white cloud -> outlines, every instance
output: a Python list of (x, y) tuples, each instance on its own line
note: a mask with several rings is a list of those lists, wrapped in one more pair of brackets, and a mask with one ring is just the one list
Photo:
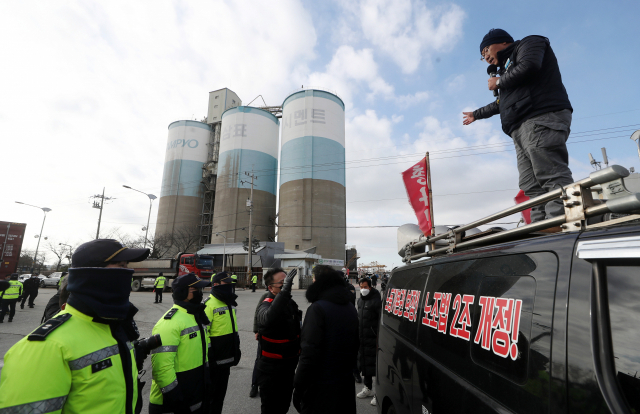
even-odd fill
[[(429, 152), (432, 165), (432, 178), (435, 219), (437, 224), (459, 224), (477, 219), (511, 205), (517, 190), (517, 173), (514, 152), (501, 152), (476, 156), (467, 156), (472, 153), (503, 151), (513, 145), (487, 122), (465, 128), (466, 136), (459, 136), (448, 126), (432, 116), (424, 117), (416, 126), (420, 129), (414, 134), (406, 134), (402, 139), (394, 138), (394, 128), (397, 118), (381, 116), (371, 109), (363, 113), (349, 117), (346, 122), (347, 150), (347, 217), (349, 226), (399, 225), (418, 222), (406, 198), (406, 194), (400, 174)], [(350, 228), (347, 233), (349, 242), (357, 245), (362, 257), (361, 264), (376, 260), (388, 265), (401, 263), (396, 251), (396, 232), (394, 228), (362, 229)], [(501, 221), (514, 221), (512, 217)]]
[[(88, 197), (107, 187), (106, 193), (118, 199), (104, 208), (102, 228), (122, 227), (123, 231), (139, 234), (147, 219), (148, 201), (144, 196), (122, 188), (123, 184), (159, 195), (168, 123), (181, 119), (203, 118), (206, 114), (209, 91), (228, 86), (247, 103), (261, 93), (269, 104), (276, 105), (297, 85), (292, 74), (309, 72), (306, 66), (315, 56), (316, 35), (312, 19), (299, 0), (282, 0), (276, 4), (239, 0), (234, 2), (204, 1), (183, 3), (163, 2), (148, 3), (134, 2), (17, 2), (0, 6), (0, 34), (7, 63), (0, 66), (0, 75), (3, 80), (3, 98), (0, 102), (0, 134), (3, 138), (3, 153), (16, 155), (15, 174), (5, 181), (4, 197), (0, 202), (1, 220), (28, 222), (26, 249), (35, 249), (34, 235), (39, 232), (43, 212), (15, 204), (14, 200), (51, 207), (43, 233), (51, 238), (82, 242), (95, 233), (98, 211), (90, 207)], [(153, 223), (157, 210), (157, 201), (151, 214)]]
[(324, 72), (313, 72), (301, 80), (302, 84), (315, 87), (334, 89), (343, 99), (348, 109), (353, 107), (354, 96), (358, 91), (366, 90), (368, 98), (372, 99), (379, 95), (385, 97), (393, 96), (394, 88), (380, 77), (378, 73), (378, 67), (374, 59), (372, 49), (355, 50), (352, 46), (343, 45), (336, 50), (331, 60), (326, 66)]
[(412, 73), (416, 71), (423, 57), (429, 59), (434, 53), (450, 51), (462, 36), (462, 24), (465, 18), (465, 13), (456, 3), (446, 7), (440, 6), (429, 8), (422, 2), (417, 0), (351, 0), (343, 3), (345, 10), (350, 14), (344, 19), (351, 21), (354, 14), (361, 25), (364, 37), (391, 57), (404, 73)]

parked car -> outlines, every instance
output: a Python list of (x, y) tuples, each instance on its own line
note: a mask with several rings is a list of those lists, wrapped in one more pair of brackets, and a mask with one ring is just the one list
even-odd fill
[(41, 280), (40, 285), (41, 288), (48, 287), (57, 287), (60, 277), (61, 276), (63, 272), (55, 272)]

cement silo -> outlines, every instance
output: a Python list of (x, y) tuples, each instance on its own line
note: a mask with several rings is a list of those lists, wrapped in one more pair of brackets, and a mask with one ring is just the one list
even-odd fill
[(249, 209), (247, 205), (251, 190), (251, 178), (247, 173), (255, 176), (253, 191), (253, 237), (261, 241), (275, 241), (275, 229), (277, 177), (277, 161), (279, 126), (279, 121), (271, 112), (251, 107), (241, 106), (225, 111), (222, 116), (222, 122), (213, 223), (212, 244), (223, 243), (225, 238), (216, 235), (217, 231), (226, 236), (226, 243), (240, 242), (248, 238), (249, 222)]
[(345, 114), (343, 101), (333, 93), (317, 90), (302, 90), (287, 97), (283, 104), (279, 206), (279, 216), (278, 241), (284, 242), (286, 249), (304, 250), (316, 246), (316, 253), (326, 259), (344, 260), (346, 235), (345, 166)]
[(210, 138), (211, 126), (201, 122), (188, 120), (172, 122), (168, 128), (168, 137), (156, 228), (156, 238), (164, 235), (185, 236), (192, 233), (197, 235), (202, 209), (203, 188), (201, 183), (203, 174), (202, 166), (207, 161), (208, 151), (207, 145)]

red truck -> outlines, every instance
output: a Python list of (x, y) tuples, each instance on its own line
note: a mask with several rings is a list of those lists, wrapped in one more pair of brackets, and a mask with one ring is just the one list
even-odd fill
[(17, 268), (26, 228), (26, 223), (17, 223), (0, 221), (0, 279), (5, 279), (11, 274), (17, 272)]
[(129, 263), (129, 267), (135, 270), (133, 279), (132, 290), (136, 292), (144, 288), (153, 288), (155, 282), (155, 278), (162, 272), (167, 279), (165, 286), (165, 290), (169, 289), (174, 279), (182, 275), (192, 272), (201, 278), (206, 279), (210, 279), (213, 274), (213, 257), (191, 253), (178, 253), (175, 258), (151, 259), (147, 259), (141, 262), (133, 262)]

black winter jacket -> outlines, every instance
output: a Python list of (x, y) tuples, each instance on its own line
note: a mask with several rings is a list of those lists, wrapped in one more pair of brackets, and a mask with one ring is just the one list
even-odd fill
[(360, 342), (358, 356), (358, 369), (363, 375), (370, 376), (375, 376), (376, 366), (377, 339), (382, 307), (381, 295), (379, 291), (372, 287), (370, 293), (366, 296), (361, 295), (358, 301), (359, 337)]
[(316, 281), (307, 290), (306, 297), (312, 303), (309, 307), (305, 317), (301, 335), (301, 345), (302, 351), (294, 382), (296, 388), (306, 389), (317, 384), (353, 384), (353, 363), (357, 355), (359, 345), (358, 334), (358, 319), (357, 312), (350, 301), (351, 295), (344, 282), (340, 279), (322, 281)]
[[(280, 366), (290, 363), (295, 367), (300, 353), (300, 337), (302, 317), (302, 313), (293, 299), (290, 292), (281, 291), (277, 296), (270, 292), (258, 308), (257, 315), (259, 338), (262, 353), (258, 362), (258, 369), (264, 372), (272, 372)], [(278, 357), (273, 357), (274, 353)]]
[(39, 290), (40, 284), (41, 282), (39, 278), (35, 278), (31, 277), (32, 278), (29, 278), (23, 282), (23, 287), (25, 292), (36, 292)]
[(541, 114), (567, 109), (573, 111), (565, 88), (563, 84), (557, 60), (547, 38), (535, 35), (526, 37), (513, 43), (498, 53), (500, 81), (500, 99), (474, 111), (473, 115), (475, 119), (484, 119), (500, 113), (503, 132), (509, 135), (528, 119)]

